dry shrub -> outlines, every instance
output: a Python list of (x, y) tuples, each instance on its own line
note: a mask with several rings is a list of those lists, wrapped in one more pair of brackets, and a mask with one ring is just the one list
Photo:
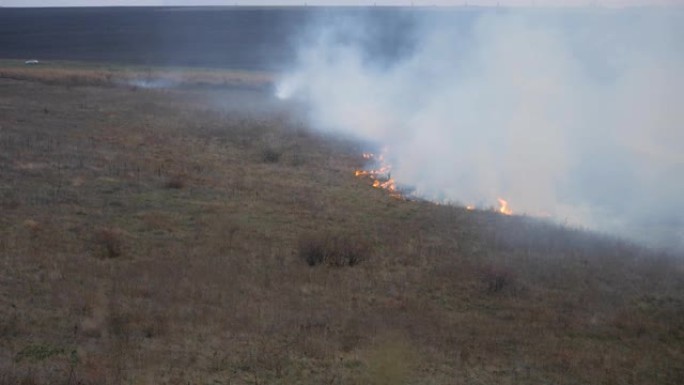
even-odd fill
[(105, 228), (101, 228), (96, 231), (94, 235), (94, 242), (97, 250), (100, 255), (106, 258), (116, 258), (122, 255), (124, 242), (123, 241), (123, 230), (116, 228), (111, 228), (107, 227)]
[(183, 189), (186, 185), (186, 178), (182, 175), (178, 174), (180, 175), (175, 175), (169, 178), (164, 185), (165, 188), (172, 189)]
[(141, 329), (142, 335), (146, 338), (154, 338), (165, 335), (168, 331), (169, 325), (168, 317), (167, 319), (163, 314), (157, 314), (146, 317), (141, 325)]
[(59, 355), (64, 354), (64, 349), (49, 345), (37, 344), (33, 344), (35, 345), (30, 345), (24, 348), (17, 353), (15, 357), (15, 362), (20, 362), (26, 360), (30, 361), (37, 362), (43, 361), (51, 357)]
[(511, 286), (514, 282), (514, 276), (513, 272), (506, 268), (493, 265), (489, 265), (480, 269), (480, 277), (487, 287), (487, 291), (491, 293), (498, 293)]
[(28, 219), (23, 222), (23, 226), (27, 229), (29, 233), (31, 238), (36, 238), (42, 230), (44, 226), (40, 223), (36, 221), (31, 219)]
[(354, 266), (360, 263), (368, 258), (370, 254), (370, 245), (360, 236), (349, 235), (343, 234), (322, 233), (320, 234), (310, 235), (300, 238), (299, 245), (299, 256), (303, 260), (310, 266), (314, 266), (324, 264), (335, 267)]
[(272, 147), (267, 147), (263, 149), (262, 154), (262, 158), (263, 162), (268, 163), (277, 163), (279, 162), (282, 155), (282, 152)]

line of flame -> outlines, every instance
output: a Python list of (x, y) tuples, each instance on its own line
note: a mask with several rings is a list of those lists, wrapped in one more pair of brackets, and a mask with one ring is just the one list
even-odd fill
[(373, 187), (388, 191), (392, 197), (402, 199), (403, 197), (397, 189), (395, 181), (389, 176), (391, 169), (389, 165), (385, 163), (383, 154), (377, 155), (368, 152), (362, 154), (363, 158), (369, 161), (373, 161), (380, 166), (376, 169), (366, 170), (355, 170), (355, 176), (360, 177), (367, 177), (373, 180)]
[[(355, 177), (369, 177), (373, 182), (371, 186), (388, 191), (392, 197), (400, 199), (406, 198), (398, 191), (395, 181), (389, 175), (391, 170), (391, 166), (385, 163), (383, 154), (375, 155), (374, 153), (366, 152), (361, 155), (366, 161), (373, 161), (380, 166), (376, 169), (364, 170), (355, 170)], [(508, 202), (502, 198), (498, 198), (499, 207), (496, 211), (504, 215), (513, 215), (513, 211), (508, 206)], [(473, 205), (466, 205), (465, 207), (467, 211), (472, 211), (477, 208)]]

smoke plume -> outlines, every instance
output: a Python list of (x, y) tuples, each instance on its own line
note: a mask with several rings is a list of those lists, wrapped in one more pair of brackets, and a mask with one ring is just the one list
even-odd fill
[(432, 200), (489, 207), (501, 196), (516, 213), (547, 216), (559, 221), (633, 239), (658, 248), (684, 251), (684, 14), (681, 9), (515, 9), (420, 11), (401, 10), (318, 15), (302, 32), (297, 63), (278, 83), (276, 96), (299, 101), (305, 105), (312, 128), (348, 136), (386, 148), (394, 179), (417, 195)]

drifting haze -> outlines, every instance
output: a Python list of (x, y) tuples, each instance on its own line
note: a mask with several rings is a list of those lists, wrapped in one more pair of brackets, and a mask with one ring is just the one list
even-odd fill
[(379, 45), (374, 39), (389, 35), (380, 30), (382, 25), (357, 12), (346, 17), (323, 17), (308, 27), (301, 40), (298, 65), (278, 83), (278, 96), (297, 100), (307, 105), (311, 125), (321, 130), (347, 135), (387, 148), (393, 179), (429, 199), (488, 207), (496, 205), (497, 196), (506, 198), (514, 212), (548, 216), (560, 221), (629, 237), (654, 246), (684, 251), (684, 110), (681, 103), (684, 98), (684, 14), (679, 10), (634, 9), (630, 10), (507, 10), (400, 13), (403, 39)]

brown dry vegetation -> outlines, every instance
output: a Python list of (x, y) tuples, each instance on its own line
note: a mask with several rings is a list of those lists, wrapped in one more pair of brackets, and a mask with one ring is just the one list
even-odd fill
[[(311, 134), (282, 108), (269, 112), (231, 109), (216, 100), (241, 101), (268, 97), (249, 90), (145, 90), (24, 80), (0, 79), (0, 358), (0, 384), (515, 384), (678, 384), (684, 379), (684, 272), (680, 261), (623, 242), (520, 217), (393, 199), (352, 174), (363, 163), (355, 144)], [(307, 264), (306, 254), (320, 249), (329, 263)], [(358, 263), (345, 263), (347, 255), (358, 257)]]
[(268, 86), (272, 80), (272, 76), (266, 73), (233, 70), (199, 69), (179, 68), (174, 70), (155, 67), (118, 66), (114, 65), (52, 61), (33, 65), (22, 65), (23, 61), (11, 60), (0, 60), (0, 78), (20, 80), (29, 80), (52, 84), (72, 86), (128, 86), (133, 89), (150, 84), (153, 88), (157, 85), (169, 85), (188, 88), (226, 87), (261, 88)]

